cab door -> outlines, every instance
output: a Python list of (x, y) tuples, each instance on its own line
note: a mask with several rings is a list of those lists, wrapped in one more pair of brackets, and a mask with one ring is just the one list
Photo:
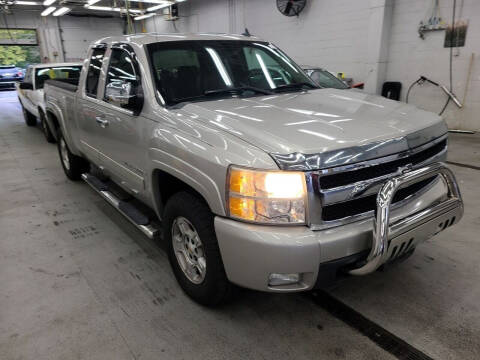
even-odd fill
[(132, 110), (131, 100), (135, 95), (136, 91), (141, 85), (141, 79), (139, 67), (133, 50), (128, 44), (116, 44), (112, 46), (106, 73), (102, 111), (99, 121), (98, 132), (101, 145), (100, 152), (100, 162), (112, 179), (134, 195), (144, 192), (145, 164), (145, 148), (146, 144), (142, 144), (142, 128), (147, 120), (138, 116), (138, 111)]

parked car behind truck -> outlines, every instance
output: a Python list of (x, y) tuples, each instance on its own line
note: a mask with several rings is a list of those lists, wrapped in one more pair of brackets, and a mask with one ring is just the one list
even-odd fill
[(49, 64), (44, 64), (30, 65), (27, 69), (25, 76), (24, 81), (16, 84), (17, 92), (22, 109), (26, 124), (29, 126), (36, 126), (38, 117), (40, 119), (42, 130), (48, 142), (54, 142), (55, 139), (51, 132), (45, 119), (45, 108), (44, 93), (43, 89), (45, 81), (49, 79), (54, 79), (67, 82), (77, 82), (79, 77), (82, 63), (51, 63)]
[(8, 88), (13, 89), (15, 88), (15, 84), (19, 81), (23, 81), (23, 73), (22, 69), (17, 67), (14, 65), (0, 65), (0, 89)]
[(447, 148), (447, 128), (441, 117), (406, 104), (363, 93), (319, 88), (290, 58), (274, 45), (258, 38), (233, 35), (165, 35), (143, 34), (133, 36), (105, 38), (92, 44), (77, 85), (48, 80), (45, 87), (47, 119), (57, 139), (61, 163), (66, 174), (72, 180), (83, 179), (149, 237), (166, 240), (169, 259), (178, 282), (187, 294), (202, 304), (215, 305), (228, 299), (233, 284), (262, 291), (293, 292), (324, 286), (341, 273), (365, 276), (388, 262), (410, 255), (421, 242), (459, 221), (463, 213), (463, 204), (454, 175), (444, 164)]

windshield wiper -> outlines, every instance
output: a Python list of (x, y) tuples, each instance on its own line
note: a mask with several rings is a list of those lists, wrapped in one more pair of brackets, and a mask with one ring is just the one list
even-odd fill
[(301, 82), (297, 83), (294, 83), (281, 85), (277, 86), (274, 90), (276, 92), (284, 90), (297, 89), (303, 89), (304, 87), (308, 87), (312, 89), (316, 89), (320, 88), (320, 87), (308, 82)]
[(219, 94), (236, 93), (244, 91), (251, 91), (257, 93), (268, 95), (274, 94), (273, 93), (273, 92), (269, 90), (255, 87), (251, 86), (242, 86), (238, 87), (235, 87), (218, 89), (208, 90), (204, 92), (205, 96)]
[(270, 95), (274, 94), (272, 91), (260, 88), (249, 86), (239, 86), (241, 87), (236, 87), (217, 89), (209, 90), (205, 91), (202, 95), (198, 95), (189, 97), (172, 99), (174, 103), (173, 106), (180, 106), (185, 103), (205, 100), (206, 99), (211, 96), (220, 95), (237, 94), (241, 92), (247, 91), (251, 91), (259, 94)]

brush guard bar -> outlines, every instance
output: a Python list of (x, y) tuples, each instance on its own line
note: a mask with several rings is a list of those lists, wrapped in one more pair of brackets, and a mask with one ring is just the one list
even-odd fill
[[(349, 270), (349, 273), (353, 275), (365, 275), (373, 272), (389, 260), (388, 250), (390, 229), (395, 229), (397, 234), (407, 232), (452, 210), (457, 209), (459, 213), (458, 220), (463, 214), (463, 203), (459, 189), (453, 172), (442, 163), (434, 163), (434, 164), (411, 171), (407, 169), (402, 174), (387, 181), (378, 193), (376, 202), (377, 206), (373, 222), (373, 229), (372, 246), (369, 254), (366, 260), (360, 267)], [(439, 174), (444, 180), (448, 189), (448, 194), (447, 199), (428, 208), (390, 224), (390, 211), (392, 201), (397, 191), (401, 188), (432, 177)]]

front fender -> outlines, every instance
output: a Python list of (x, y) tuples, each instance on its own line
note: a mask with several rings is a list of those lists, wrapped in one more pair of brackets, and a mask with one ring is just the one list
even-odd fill
[(205, 200), (213, 213), (222, 216), (226, 216), (225, 205), (225, 187), (227, 171), (230, 164), (265, 169), (278, 169), (277, 165), (268, 154), (236, 137), (226, 133), (211, 129), (194, 121), (178, 121), (174, 124), (157, 123), (152, 130), (153, 136), (150, 141), (148, 151), (151, 179), (150, 184), (152, 193), (156, 195), (156, 204), (157, 212), (161, 215), (163, 208), (163, 202), (158, 195), (158, 189), (163, 185), (154, 183), (154, 173), (158, 169), (180, 180), (198, 192)]

